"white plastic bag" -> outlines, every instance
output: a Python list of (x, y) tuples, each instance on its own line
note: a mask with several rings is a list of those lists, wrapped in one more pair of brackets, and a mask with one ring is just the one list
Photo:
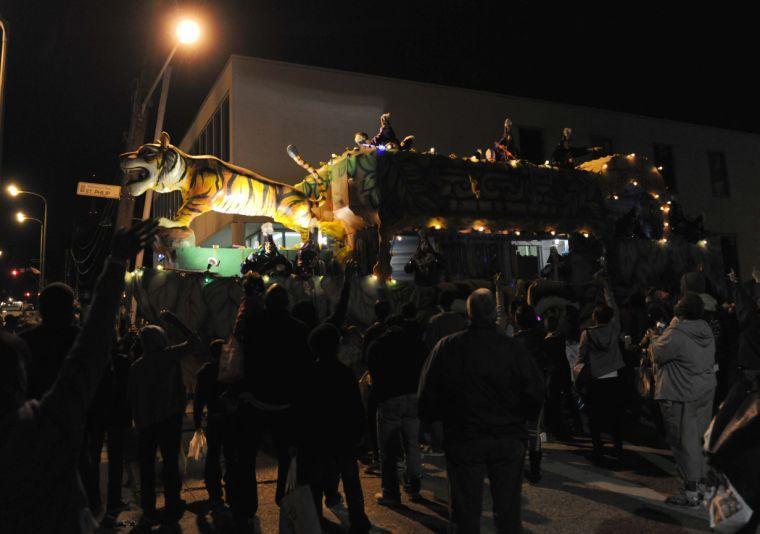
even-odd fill
[(194, 434), (189, 444), (188, 454), (188, 458), (198, 461), (207, 454), (207, 441), (204, 433), (202, 429), (198, 429)]
[(730, 482), (727, 477), (723, 476), (723, 481), (713, 489), (707, 499), (707, 506), (709, 514), (711, 528), (717, 532), (728, 534), (734, 533), (738, 531), (748, 523), (752, 516), (753, 510), (747, 504)]
[(321, 529), (310, 487), (306, 485), (297, 486), (297, 460), (292, 458), (289, 468), (285, 488), (285, 494), (280, 502), (279, 534), (321, 534)]

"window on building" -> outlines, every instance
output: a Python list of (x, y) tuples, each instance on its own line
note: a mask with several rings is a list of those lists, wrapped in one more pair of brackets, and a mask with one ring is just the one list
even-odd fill
[(521, 127), (519, 130), (519, 149), (521, 158), (522, 158), (537, 164), (542, 164), (545, 160), (544, 143), (542, 130), (531, 128), (525, 128)]
[(736, 235), (725, 235), (720, 238), (721, 249), (724, 271), (728, 272), (733, 269), (740, 276), (738, 249), (737, 239)]
[(676, 181), (674, 164), (673, 149), (672, 145), (660, 143), (654, 143), (653, 146), (654, 163), (660, 170), (666, 185), (671, 192), (676, 191)]
[(230, 137), (229, 126), (229, 99), (227, 95), (220, 105), (201, 131), (191, 147), (190, 154), (197, 155), (213, 155), (225, 161), (229, 161), (229, 141)]
[(614, 146), (612, 138), (606, 136), (598, 135), (590, 135), (590, 142), (592, 147), (601, 147), (603, 155), (609, 155), (614, 153)]
[(730, 193), (727, 174), (725, 153), (717, 151), (708, 151), (708, 160), (712, 192), (714, 197), (728, 197)]

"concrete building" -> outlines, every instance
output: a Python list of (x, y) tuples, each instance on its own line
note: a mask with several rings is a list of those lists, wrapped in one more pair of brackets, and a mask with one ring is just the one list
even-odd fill
[[(232, 55), (178, 146), (193, 154), (211, 153), (269, 177), (289, 183), (296, 183), (306, 173), (289, 159), (284, 149), (290, 142), (298, 146), (303, 157), (315, 165), (353, 144), (354, 132), (364, 131), (374, 136), (382, 112), (391, 111), (393, 128), (400, 137), (414, 133), (419, 150), (434, 146), (439, 153), (471, 154), (476, 147), (485, 147), (500, 136), (504, 117), (510, 117), (521, 156), (540, 163), (550, 156), (564, 126), (572, 126), (574, 144), (602, 146), (611, 151), (644, 155), (663, 167), (663, 175), (691, 217), (704, 212), (708, 229), (720, 235), (725, 265), (737, 267), (747, 276), (755, 263), (760, 263), (760, 236), (757, 230), (754, 200), (760, 198), (760, 135), (559, 103), (367, 75)], [(208, 213), (193, 221), (198, 244), (227, 246), (249, 244), (258, 225), (245, 217)], [(165, 215), (177, 205), (176, 199), (164, 198), (157, 201), (157, 210)]]

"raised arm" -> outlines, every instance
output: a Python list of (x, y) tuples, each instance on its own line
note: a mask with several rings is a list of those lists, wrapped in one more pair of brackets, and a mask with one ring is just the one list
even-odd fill
[(335, 309), (331, 315), (324, 322), (332, 324), (339, 329), (342, 328), (344, 322), (347, 314), (350, 297), (350, 292), (352, 280), (356, 271), (356, 267), (355, 262), (351, 261), (346, 264), (344, 275), (344, 280), (338, 302)]
[(159, 314), (166, 324), (173, 326), (180, 331), (185, 341), (167, 348), (173, 354), (175, 354), (179, 357), (183, 356), (186, 352), (191, 351), (202, 350), (202, 342), (200, 336), (192, 330), (173, 313), (168, 310), (162, 310)]
[(62, 429), (64, 435), (73, 437), (84, 423), (85, 415), (108, 361), (113, 328), (122, 294), (127, 260), (152, 241), (158, 222), (150, 220), (139, 223), (128, 230), (118, 230), (112, 240), (111, 253), (107, 260), (106, 265), (95, 286), (95, 296), (83, 326), (63, 364), (57, 380), (40, 401), (40, 414), (49, 418)]

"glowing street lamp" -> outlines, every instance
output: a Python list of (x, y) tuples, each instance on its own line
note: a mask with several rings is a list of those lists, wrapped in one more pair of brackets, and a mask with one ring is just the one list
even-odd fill
[[(41, 250), (40, 263), (40, 286), (44, 288), (45, 278), (45, 265), (47, 226), (48, 203), (46, 197), (40, 194), (31, 191), (23, 190), (14, 184), (11, 184), (7, 186), (6, 190), (9, 195), (14, 198), (20, 195), (28, 195), (36, 197), (42, 200), (44, 207), (43, 218), (41, 222), (42, 228)], [(19, 223), (23, 223), (28, 217), (18, 218), (24, 214), (20, 212), (16, 214), (16, 218)]]
[(201, 31), (200, 27), (197, 22), (191, 19), (184, 19), (178, 23), (176, 30), (176, 34), (178, 41), (182, 44), (193, 44), (199, 39)]
[[(197, 42), (201, 34), (201, 29), (198, 23), (191, 19), (183, 19), (176, 25), (175, 32), (177, 40), (147, 94), (141, 106), (141, 116), (145, 116), (146, 109), (159, 82), (162, 82), (161, 90), (157, 112), (155, 130), (153, 139), (159, 139), (162, 131), (171, 73), (171, 61), (180, 45), (189, 46)], [(147, 220), (151, 214), (153, 191), (149, 189), (145, 193), (143, 208), (142, 220)], [(140, 251), (135, 260), (135, 269), (139, 269), (143, 262), (143, 251)]]
[(40, 265), (39, 284), (40, 292), (44, 286), (45, 258), (45, 222), (36, 218), (29, 217), (20, 211), (16, 213), (15, 217), (18, 223), (22, 224), (28, 221), (34, 221), (40, 224)]

